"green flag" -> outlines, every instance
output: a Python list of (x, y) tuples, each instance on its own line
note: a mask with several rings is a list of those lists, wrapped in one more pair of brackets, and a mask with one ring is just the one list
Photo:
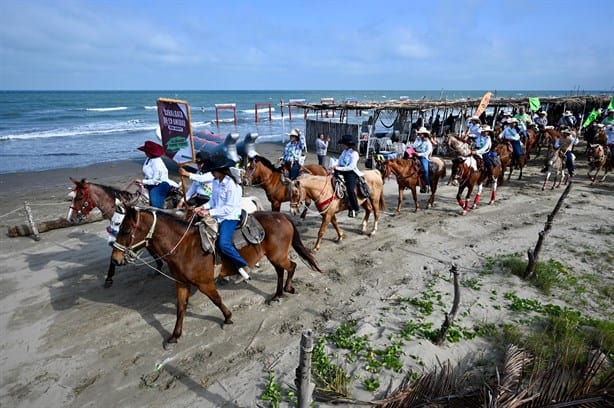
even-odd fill
[(534, 98), (529, 98), (529, 100), (530, 110), (536, 112), (534, 111), (538, 111), (540, 107), (540, 102), (539, 98), (533, 97)]
[(608, 110), (614, 110), (614, 96), (613, 96), (610, 101), (608, 108)]
[(593, 109), (589, 115), (584, 122), (582, 126), (584, 128), (588, 126), (596, 119), (599, 114), (599, 112), (595, 109), (593, 107)]

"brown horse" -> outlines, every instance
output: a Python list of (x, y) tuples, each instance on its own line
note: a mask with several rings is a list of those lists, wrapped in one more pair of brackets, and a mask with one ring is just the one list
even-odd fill
[(560, 186), (564, 178), (566, 183), (569, 178), (564, 176), (565, 164), (565, 156), (561, 153), (560, 149), (550, 148), (547, 157), (547, 169), (545, 178), (542, 187), (542, 191), (545, 190), (548, 181), (551, 175), (553, 175), (553, 181), (551, 189), (553, 189)]
[[(264, 189), (267, 197), (271, 204), (272, 211), (279, 212), (281, 207), (282, 202), (290, 201), (290, 190), (289, 186), (291, 182), (282, 172), (280, 169), (275, 167), (267, 158), (257, 155), (249, 160), (245, 171), (243, 183), (247, 185), (257, 186)], [(321, 166), (314, 164), (302, 166), (301, 173), (305, 173), (323, 176), (326, 176), (326, 170)], [(301, 218), (305, 217), (307, 209), (301, 214)], [(307, 208), (310, 203), (306, 202)]]
[[(594, 144), (590, 146), (588, 159), (589, 167), (588, 176), (592, 182), (591, 184), (594, 184), (597, 178), (597, 176), (602, 169), (604, 170), (604, 174), (601, 180), (602, 182), (605, 181), (608, 171), (614, 169), (614, 158), (612, 158), (609, 149), (607, 150), (600, 144)], [(595, 171), (595, 174), (591, 176), (591, 171)]]
[[(136, 192), (132, 193), (126, 190), (120, 190), (110, 186), (103, 185), (87, 182), (85, 178), (80, 181), (70, 178), (76, 187), (73, 190), (73, 198), (67, 216), (67, 220), (72, 223), (86, 216), (95, 208), (99, 208), (104, 218), (110, 220), (113, 216), (116, 210), (116, 204), (118, 201), (125, 205), (135, 204), (136, 202), (145, 203), (140, 201), (142, 197), (140, 186)], [(113, 277), (115, 274), (115, 264), (110, 262), (106, 278), (104, 284), (104, 288), (110, 288), (113, 283)], [(152, 253), (156, 262), (156, 269), (160, 270), (164, 263)]]
[[(484, 181), (488, 178), (488, 172), (478, 169), (477, 163), (475, 157), (458, 157), (452, 160), (452, 171), (451, 180), (453, 185), (458, 185), (458, 191), (456, 197), (458, 203), (462, 209), (462, 214), (465, 215), (469, 209), (469, 199), (476, 185), (478, 186), (478, 190), (474, 199), (472, 209), (478, 208)], [(496, 193), (498, 181), (502, 176), (503, 171), (496, 158), (492, 168), (492, 177), (493, 175), (491, 198), (489, 204), (495, 203), (496, 198)], [(462, 194), (465, 189), (468, 189), (463, 202)]]
[(466, 157), (471, 154), (471, 147), (466, 139), (453, 135), (449, 135), (447, 142), (449, 154), (453, 157), (460, 157), (458, 156)]
[[(381, 166), (384, 173), (384, 177), (388, 178), (394, 173), (398, 186), (398, 204), (396, 210), (396, 214), (400, 214), (400, 210), (403, 201), (404, 189), (407, 188), (411, 190), (415, 205), (415, 211), (419, 211), (419, 204), (416, 187), (419, 183), (420, 174), (416, 166), (415, 160), (397, 158), (384, 161)], [(433, 157), (430, 162), (429, 171), (429, 178), (431, 186), (431, 194), (427, 203), (427, 207), (432, 207), (434, 203), (435, 194), (437, 190), (439, 180), (446, 176), (446, 170), (444, 162), (439, 157)]]
[(537, 129), (534, 127), (529, 127), (527, 130), (527, 137), (525, 141), (525, 147), (527, 159), (528, 161), (531, 157), (531, 151), (536, 145), (538, 149), (536, 156), (537, 158), (541, 152), (541, 147), (538, 143), (539, 139), (539, 135)]
[[(231, 312), (224, 304), (215, 286), (215, 255), (202, 250), (198, 228), (186, 221), (152, 209), (139, 209), (128, 207), (114, 246), (112, 257), (114, 263), (120, 266), (137, 257), (136, 252), (143, 248), (150, 248), (154, 253), (163, 254), (163, 259), (167, 262), (172, 278), (175, 282), (177, 297), (177, 317), (174, 330), (165, 345), (176, 343), (182, 332), (183, 322), (192, 284), (205, 294), (223, 313), (225, 324), (232, 324)], [(292, 281), (297, 264), (289, 259), (290, 246), (315, 270), (321, 272), (314, 255), (302, 244), (299, 232), (288, 215), (277, 212), (256, 212), (251, 215), (259, 221), (265, 231), (264, 240), (259, 244), (250, 244), (238, 250), (251, 267), (265, 256), (274, 267), (277, 274), (277, 284), (276, 293), (268, 302), (277, 300), (283, 296), (284, 292), (295, 293)], [(223, 257), (220, 276), (228, 276), (238, 273), (231, 262)], [(283, 282), (285, 270), (288, 276), (284, 286)]]
[[(314, 251), (318, 251), (320, 247), (322, 238), (329, 223), (333, 224), (338, 236), (337, 241), (341, 241), (344, 236), (338, 225), (336, 218), (336, 213), (349, 208), (347, 202), (339, 197), (335, 190), (332, 176), (321, 176), (305, 174), (300, 176), (294, 181), (291, 196), (291, 209), (294, 214), (298, 213), (300, 206), (306, 203), (307, 198), (313, 200), (322, 217), (322, 221), (314, 247)], [(361, 224), (361, 229), (363, 234), (367, 232), (368, 220), (372, 210), (374, 214), (374, 227), (369, 235), (373, 236), (377, 231), (380, 211), (386, 209), (383, 193), (383, 179), (379, 170), (368, 170), (364, 172), (364, 177), (370, 191), (369, 198), (357, 196), (359, 204), (365, 209), (365, 216)]]
[[(520, 171), (518, 178), (518, 180), (521, 180), (523, 172), (524, 167), (526, 163), (527, 157), (526, 153), (519, 158), (518, 163), (515, 163), (512, 153), (512, 148), (511, 143), (504, 140), (498, 143), (493, 149), (497, 154), (501, 161), (502, 174), (499, 180), (503, 186), (503, 180), (506, 169), (509, 167), (509, 171), (507, 181), (509, 181), (511, 177), (512, 173), (517, 165)], [(521, 150), (525, 151), (524, 145)]]

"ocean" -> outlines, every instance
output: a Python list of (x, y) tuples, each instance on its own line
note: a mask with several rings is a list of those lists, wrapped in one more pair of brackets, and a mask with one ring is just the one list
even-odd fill
[[(158, 98), (173, 98), (187, 101), (191, 109), (192, 126), (195, 132), (201, 130), (225, 136), (229, 133), (239, 133), (242, 137), (248, 133), (258, 132), (258, 142), (284, 142), (290, 130), (295, 127), (304, 130), (305, 126), (302, 111), (294, 110), (290, 121), (287, 108), (282, 112), (279, 106), (281, 100), (303, 99), (307, 102), (320, 102), (321, 98), (333, 98), (336, 102), (349, 100), (381, 102), (406, 97), (410, 99), (437, 99), (480, 98), (486, 91), (298, 91), (0, 91), (0, 174), (37, 171), (59, 168), (74, 168), (102, 162), (143, 158), (143, 153), (135, 149), (146, 140), (158, 140), (155, 132), (158, 125), (156, 102)], [(570, 91), (497, 91), (494, 97), (553, 96), (569, 95)], [(232, 111), (219, 111), (219, 123), (216, 123), (216, 104), (236, 104), (237, 121), (235, 126)], [(272, 117), (269, 122), (268, 109), (260, 107), (258, 124), (255, 119), (255, 104), (272, 104)], [(348, 120), (363, 120), (366, 118), (348, 115)]]

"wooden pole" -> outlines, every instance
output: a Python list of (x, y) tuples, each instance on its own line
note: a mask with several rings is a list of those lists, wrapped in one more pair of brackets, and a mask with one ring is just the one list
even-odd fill
[(534, 276), (536, 264), (539, 258), (539, 256), (545, 237), (549, 232), (551, 230), (553, 221), (570, 191), (573, 183), (570, 180), (569, 183), (559, 199), (553, 211), (548, 217), (545, 227), (539, 234), (538, 240), (534, 249), (528, 249), (528, 263), (523, 277), (526, 279), (530, 279)]
[(435, 340), (435, 344), (441, 345), (445, 339), (447, 332), (451, 326), (454, 320), (457, 313), (460, 302), (460, 288), (458, 280), (458, 269), (456, 265), (452, 263), (450, 271), (453, 275), (454, 287), (454, 294), (453, 305), (450, 313), (445, 315), (445, 319), (440, 330), (440, 331)]
[(315, 384), (311, 382), (311, 366), (314, 338), (313, 334), (311, 330), (304, 331), (301, 339), (300, 358), (299, 365), (296, 370), (296, 374), (295, 385), (297, 386), (298, 394), (298, 408), (308, 408), (311, 406), (312, 398), (312, 394), (315, 387)]
[(39, 241), (40, 237), (39, 232), (35, 223), (34, 223), (32, 214), (29, 202), (28, 201), (24, 201), (24, 206), (26, 214), (27, 221), (30, 228), (32, 232), (33, 237), (35, 241)]

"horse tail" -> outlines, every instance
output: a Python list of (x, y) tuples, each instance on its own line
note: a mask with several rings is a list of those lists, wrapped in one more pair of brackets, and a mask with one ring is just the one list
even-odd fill
[(301, 258), (308, 262), (309, 266), (315, 271), (322, 272), (315, 257), (311, 251), (305, 247), (301, 239), (300, 234), (296, 226), (290, 216), (284, 213), (280, 213), (285, 216), (292, 226), (293, 229), (292, 246), (295, 251)]

